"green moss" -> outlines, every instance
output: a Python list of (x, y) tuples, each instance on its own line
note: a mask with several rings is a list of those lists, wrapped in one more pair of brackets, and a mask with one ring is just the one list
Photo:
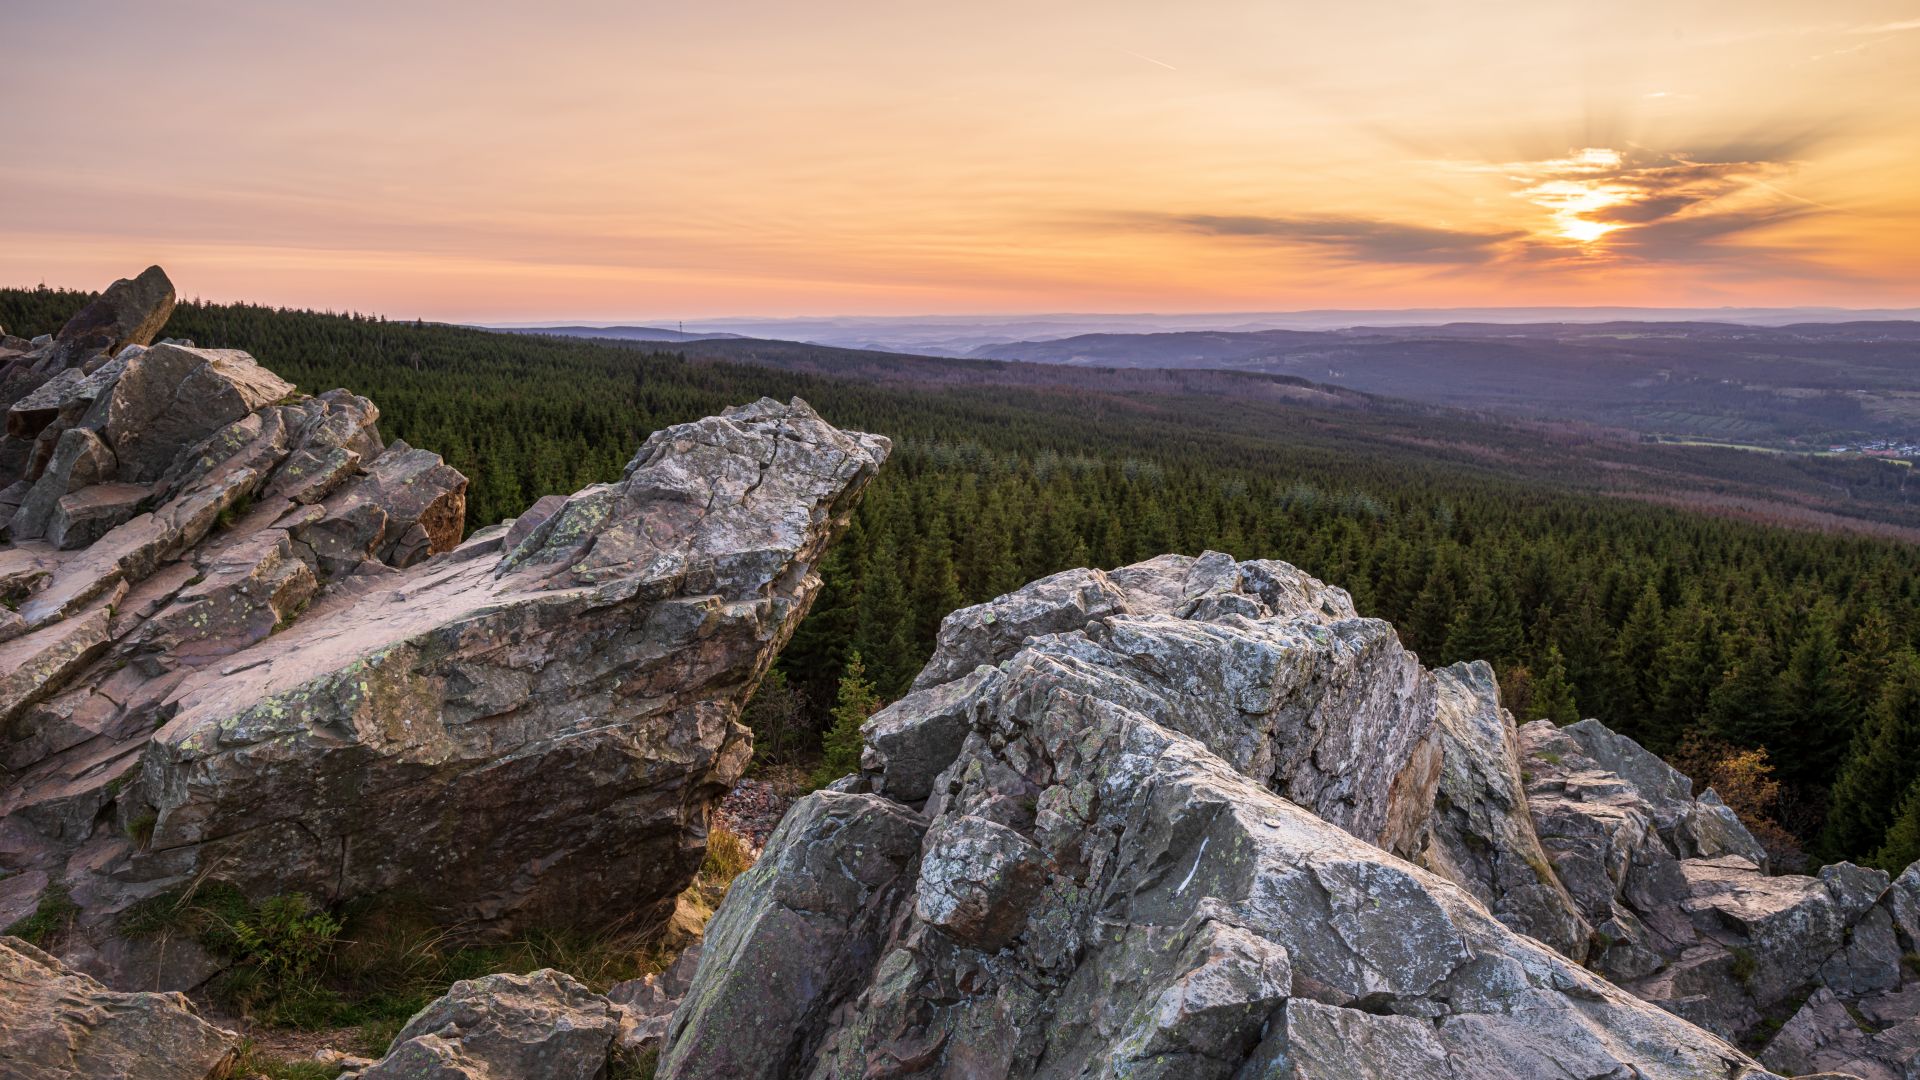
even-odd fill
[(106, 796), (110, 799), (115, 798), (131, 781), (138, 771), (132, 769), (114, 778), (107, 783), (103, 790)]
[(34, 914), (19, 920), (6, 928), (5, 934), (20, 938), (38, 947), (43, 947), (64, 932), (71, 924), (80, 909), (72, 901), (64, 886), (56, 885), (49, 887), (42, 895)]
[(250, 511), (253, 503), (252, 494), (244, 494), (227, 507), (218, 512), (216, 524), (216, 529), (220, 531), (227, 530)]

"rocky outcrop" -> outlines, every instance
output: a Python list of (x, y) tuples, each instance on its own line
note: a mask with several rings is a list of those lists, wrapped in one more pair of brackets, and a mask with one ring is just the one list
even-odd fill
[[(661, 1077), (1020, 1076), (1596, 1076), (1636, 1069), (1645, 1077), (1760, 1075), (1740, 1050), (1634, 997), (1495, 919), (1466, 889), (1377, 847), (1431, 807), (1443, 770), (1420, 767), (1436, 725), (1440, 691), (1384, 624), (1355, 617), (1347, 597), (1286, 566), (1206, 555), (1039, 583), (1027, 592), (951, 616), (930, 670), (959, 673), (951, 694), (927, 684), (872, 722), (892, 747), (874, 745), (853, 790), (803, 799), (717, 913), (694, 985), (670, 1025)], [(949, 745), (956, 714), (967, 726), (959, 748), (931, 786), (921, 781), (934, 745)], [(1023, 639), (990, 631), (1010, 610), (1043, 632)], [(883, 794), (932, 789), (919, 811)], [(921, 834), (917, 857), (878, 857)], [(895, 783), (891, 761), (904, 761), (913, 779)], [(873, 871), (842, 873), (857, 857)]]
[(224, 1076), (238, 1042), (237, 1036), (203, 1021), (183, 995), (176, 993), (121, 993), (112, 991), (18, 938), (0, 938), (0, 1053), (0, 1080), (207, 1080)]
[[(132, 905), (214, 878), (255, 897), (299, 891), (327, 903), (399, 890), (472, 933), (504, 933), (531, 923), (641, 924), (664, 915), (700, 865), (710, 808), (740, 774), (749, 748), (737, 711), (818, 590), (817, 560), (888, 449), (885, 439), (837, 431), (801, 402), (765, 401), (653, 433), (618, 480), (544, 502), (532, 519), (480, 530), (463, 543), (465, 478), (431, 453), (380, 439), (374, 405), (343, 390), (303, 397), (241, 352), (133, 342), (37, 384), (29, 427), (45, 461), (20, 473), (25, 489), (0, 550), (0, 587), (11, 617), (0, 629), (0, 927), (13, 923), (58, 889), (80, 908), (60, 955), (117, 985), (185, 989), (218, 968), (189, 941), (158, 949), (118, 931)], [(85, 351), (59, 339), (9, 363), (37, 370)]]
[(1897, 970), (1913, 942), (1915, 868), (1897, 882), (1842, 864), (1810, 879), (1766, 877), (1759, 847), (1719, 801), (1599, 724), (1514, 726), (1485, 664), (1424, 671), (1383, 624), (1357, 617), (1346, 597), (1286, 565), (1164, 557), (1114, 572), (1072, 571), (950, 617), (914, 691), (869, 721), (861, 773), (798, 803), (715, 915), (694, 981), (668, 1027), (661, 1077), (1044, 1076), (1312, 1077), (1756, 1077), (1774, 1075), (1735, 1040), (1783, 1071), (1845, 1068), (1861, 1076), (1913, 1076), (1907, 1031), (1915, 974)]
[(1920, 864), (1893, 882), (1886, 873), (1841, 862), (1814, 875), (1767, 875), (1765, 850), (1710, 791), (1695, 800), (1690, 780), (1630, 740), (1589, 719), (1560, 729), (1542, 720), (1520, 728), (1535, 833), (1580, 911), (1595, 929), (1592, 967), (1632, 992), (1719, 1034), (1759, 1048), (1761, 1059), (1782, 1072), (1840, 1071), (1871, 1080), (1914, 1075), (1920, 1062), (1920, 972), (1909, 958), (1920, 944)]

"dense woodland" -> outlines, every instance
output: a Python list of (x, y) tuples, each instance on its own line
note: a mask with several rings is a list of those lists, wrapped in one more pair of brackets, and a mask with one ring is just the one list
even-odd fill
[[(1508, 705), (1523, 718), (1593, 716), (1705, 774), (1761, 759), (1773, 769), (1742, 812), (1773, 818), (1819, 859), (1849, 857), (1897, 868), (1920, 855), (1920, 564), (1910, 543), (1757, 525), (1578, 490), (1453, 449), (1464, 418), (1399, 412), (1387, 423), (1364, 412), (1218, 396), (1062, 387), (868, 382), (586, 342), (247, 306), (183, 303), (166, 331), (206, 346), (242, 347), (309, 392), (343, 385), (378, 402), (383, 433), (439, 452), (470, 477), (470, 524), (508, 517), (538, 496), (614, 477), (648, 431), (763, 395), (804, 397), (835, 423), (891, 435), (897, 451), (822, 568), (827, 587), (750, 712), (765, 758), (808, 758), (839, 704), (843, 720), (905, 690), (947, 612), (1065, 567), (1118, 565), (1168, 551), (1282, 558), (1349, 590), (1364, 613), (1390, 619), (1427, 664), (1486, 658), (1500, 671)], [(0, 326), (23, 336), (52, 331), (87, 298), (67, 291), (0, 291)], [(1524, 438), (1479, 432), (1483, 444)]]

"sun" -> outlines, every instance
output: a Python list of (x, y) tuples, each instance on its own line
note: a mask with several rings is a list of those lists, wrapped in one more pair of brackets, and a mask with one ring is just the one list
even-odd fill
[(1623, 227), (1622, 223), (1608, 221), (1596, 216), (1609, 209), (1631, 203), (1634, 196), (1632, 190), (1603, 176), (1593, 177), (1566, 177), (1536, 184), (1517, 194), (1550, 212), (1549, 235), (1584, 245), (1591, 245)]
[(1622, 226), (1587, 219), (1576, 215), (1556, 215), (1557, 232), (1560, 236), (1584, 244), (1590, 244), (1615, 231)]

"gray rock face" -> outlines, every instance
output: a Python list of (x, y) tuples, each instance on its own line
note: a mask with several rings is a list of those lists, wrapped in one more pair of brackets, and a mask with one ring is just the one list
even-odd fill
[[(1280, 562), (1237, 562), (1210, 552), (1199, 558), (1167, 556), (1108, 574), (1084, 570), (1051, 576), (997, 600), (953, 613), (943, 623), (935, 654), (914, 685), (921, 690), (875, 718), (867, 730), (876, 765), (875, 789), (912, 796), (955, 730), (949, 711), (978, 689), (963, 676), (1027, 650), (1044, 652), (1078, 685), (1112, 695), (1161, 724), (1199, 739), (1238, 769), (1363, 839), (1377, 841), (1426, 794), (1395, 785), (1436, 720), (1436, 686), (1385, 621), (1357, 617), (1349, 597)], [(917, 761), (892, 778), (892, 761)]]
[[(210, 973), (202, 957), (159, 971), (115, 929), (126, 907), (210, 875), (258, 896), (298, 891), (328, 902), (404, 888), (452, 923), (499, 934), (531, 922), (634, 925), (664, 916), (703, 858), (708, 810), (738, 778), (749, 748), (737, 711), (818, 591), (817, 560), (888, 451), (886, 440), (833, 429), (804, 404), (764, 401), (653, 434), (619, 480), (552, 501), (505, 545), (506, 529), (459, 555), (466, 480), (430, 452), (381, 442), (373, 404), (342, 391), (302, 398), (242, 353), (166, 344), (126, 351), (63, 384), (39, 441), (106, 449), (97, 469), (62, 463), (63, 537), (93, 541), (67, 550), (40, 538), (0, 544), (0, 590), (17, 608), (0, 632), (0, 926), (31, 912), (47, 888), (63, 888), (82, 910), (59, 952), (109, 981), (139, 977), (145, 988), (189, 988)], [(93, 492), (118, 510), (90, 516), (68, 501)], [(30, 489), (56, 476), (45, 464)]]
[(1431, 808), (1416, 836), (1393, 850), (1465, 887), (1507, 926), (1540, 940), (1577, 961), (1586, 961), (1590, 927), (1554, 871), (1534, 832), (1516, 734), (1511, 718), (1499, 707), (1498, 688), (1487, 664), (1460, 664), (1434, 672), (1439, 689), (1438, 722), (1431, 739), (1441, 770)]
[(208, 1080), (224, 1076), (238, 1041), (238, 1037), (203, 1021), (185, 997), (177, 993), (117, 993), (17, 938), (0, 938), (0, 1078), (7, 1080)]
[(926, 823), (910, 810), (874, 796), (819, 792), (793, 806), (773, 835), (761, 859), (736, 881), (706, 930), (699, 972), (733, 972), (728, 980), (697, 974), (687, 1000), (670, 1022), (659, 1076), (779, 1076), (811, 1054), (831, 1016), (871, 975), (894, 918), (908, 899)]
[(1765, 851), (1711, 792), (1694, 800), (1688, 780), (1631, 741), (1590, 720), (1562, 728), (1540, 721), (1520, 728), (1534, 828), (1558, 876), (1595, 932), (1592, 966), (1636, 994), (1730, 1039), (1763, 1045), (1762, 1058), (1780, 1069), (1897, 1076), (1920, 1060), (1920, 1027), (1901, 1028), (1920, 1005), (1920, 973), (1901, 961), (1917, 944), (1910, 895), (1881, 872), (1841, 863), (1824, 868), (1815, 876), (1765, 874)]
[[(881, 794), (821, 792), (797, 804), (758, 865), (724, 901), (690, 991), (670, 1024), (661, 1077), (1173, 1076), (1753, 1077), (1771, 1075), (1727, 1042), (1633, 996), (1493, 917), (1479, 896), (1547, 886), (1521, 851), (1479, 861), (1443, 856), (1475, 836), (1518, 842), (1530, 835), (1514, 744), (1483, 669), (1424, 673), (1384, 627), (1354, 617), (1345, 597), (1287, 566), (1164, 557), (1108, 574), (1061, 580), (953, 616), (936, 670), (968, 681), (942, 696), (932, 681), (871, 724), (868, 765), (851, 786), (910, 795), (928, 787), (918, 859), (887, 857), (877, 877), (842, 870), (877, 855), (876, 823), (918, 833), (921, 816)], [(1418, 839), (1462, 884), (1405, 862), (1377, 844)], [(936, 781), (921, 779), (958, 718), (969, 730)], [(1550, 890), (1507, 916), (1556, 911), (1577, 925), (1564, 892)], [(990, 630), (1011, 613), (1042, 632), (1019, 643)], [(1447, 821), (1427, 820), (1448, 790), (1462, 795), (1477, 783), (1500, 787), (1448, 805)], [(1448, 780), (1444, 758), (1506, 747)], [(811, 944), (858, 940), (857, 961)]]
[(597, 1080), (604, 1075), (607, 1058), (621, 1027), (621, 1013), (610, 1002), (563, 973), (545, 969), (525, 976), (501, 974), (458, 983), (408, 1022), (383, 1058), (357, 1074), (360, 1080), (439, 1080)]

